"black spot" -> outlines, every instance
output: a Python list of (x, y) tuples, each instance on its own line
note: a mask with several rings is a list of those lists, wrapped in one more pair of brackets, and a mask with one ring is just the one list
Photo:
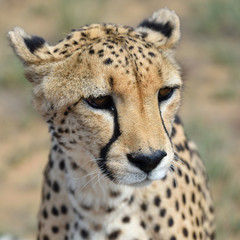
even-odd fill
[(64, 55), (67, 51), (68, 50), (63, 50), (65, 51), (60, 52), (60, 54)]
[(146, 203), (142, 203), (141, 206), (142, 211), (147, 211), (147, 207)]
[(170, 239), (171, 240), (176, 240), (176, 237), (175, 236), (171, 236)]
[(68, 211), (66, 206), (64, 205), (62, 205), (61, 208), (61, 213), (63, 214), (67, 214), (67, 210)]
[(56, 234), (57, 233), (59, 232), (59, 228), (57, 226), (53, 226), (52, 228), (52, 232)]
[(194, 178), (192, 178), (193, 187), (194, 186), (196, 186), (196, 183)]
[(186, 204), (186, 197), (184, 193), (182, 195), (182, 200), (183, 204)]
[(45, 219), (49, 218), (48, 217), (48, 213), (46, 209), (44, 207), (42, 214)]
[(141, 221), (140, 224), (143, 229), (146, 229), (146, 223), (143, 221)]
[(173, 218), (171, 216), (168, 220), (168, 226), (171, 227), (173, 226), (174, 222)]
[(113, 198), (115, 198), (119, 197), (121, 193), (118, 191), (110, 191), (110, 196)]
[(172, 184), (175, 189), (177, 187), (177, 183), (176, 179), (173, 179), (173, 180)]
[(60, 189), (59, 184), (55, 181), (54, 180), (52, 187), (53, 191), (57, 193), (61, 190)]
[(88, 239), (89, 233), (87, 230), (83, 229), (80, 231), (81, 236), (86, 239), (87, 237)]
[(175, 202), (175, 205), (176, 211), (179, 211), (179, 203), (177, 199)]
[(177, 171), (178, 171), (178, 175), (181, 177), (182, 176), (182, 172), (180, 168), (178, 168)]
[(43, 240), (49, 240), (49, 237), (46, 235), (44, 235), (43, 238)]
[(182, 124), (182, 123), (180, 118), (177, 114), (174, 121), (176, 124)]
[(59, 212), (57, 208), (55, 207), (52, 208), (52, 213), (54, 216), (58, 216), (59, 214)]
[(179, 144), (175, 144), (175, 147), (178, 152), (183, 152), (185, 150), (182, 144), (180, 142)]
[(188, 237), (188, 230), (185, 228), (184, 227), (182, 231), (184, 236), (184, 237)]
[(121, 233), (121, 231), (120, 230), (116, 230), (114, 231), (108, 235), (108, 239), (111, 240), (117, 239), (118, 237)]
[(51, 197), (51, 194), (48, 192), (46, 195), (46, 200), (48, 200), (49, 201)]
[(59, 150), (58, 149), (58, 146), (56, 145), (54, 145), (52, 149), (55, 151)]
[(36, 36), (32, 36), (31, 38), (27, 38), (25, 39), (24, 37), (24, 41), (27, 47), (30, 51), (32, 53), (39, 48), (40, 48), (44, 45), (45, 41), (43, 38)]
[(172, 128), (171, 137), (174, 137), (176, 134), (176, 128), (174, 127)]
[(75, 170), (79, 168), (79, 167), (75, 162), (71, 162), (71, 166), (73, 170)]
[(163, 217), (166, 215), (166, 209), (164, 208), (160, 210), (160, 216)]
[(196, 240), (197, 239), (196, 232), (193, 232), (192, 236), (194, 240)]
[(57, 47), (56, 50), (55, 48), (53, 52), (56, 53), (59, 49)]
[(128, 204), (131, 205), (132, 204), (134, 200), (134, 196), (132, 195), (129, 200)]
[(193, 191), (192, 196), (191, 198), (193, 203), (195, 203), (196, 199), (195, 197), (195, 193)]
[(63, 129), (62, 128), (58, 128), (58, 132), (61, 133), (63, 133)]
[(159, 207), (161, 202), (161, 200), (159, 196), (155, 196), (154, 201), (155, 206)]
[(188, 185), (190, 181), (189, 178), (189, 177), (186, 173), (185, 175), (185, 180)]
[(148, 51), (148, 55), (152, 57), (155, 57), (155, 54), (154, 53), (150, 51), (149, 53)]
[(214, 208), (215, 207), (211, 206), (209, 208), (210, 213), (214, 213)]
[(199, 226), (200, 226), (200, 222), (197, 216), (195, 220), (196, 221), (196, 225)]
[(193, 216), (193, 212), (191, 207), (189, 207), (189, 212), (191, 216)]
[(170, 198), (171, 196), (171, 189), (169, 187), (166, 192), (167, 198)]
[(108, 58), (102, 62), (107, 65), (108, 65), (112, 64), (113, 60), (110, 58)]
[(87, 34), (86, 34), (82, 32), (81, 34), (83, 37), (87, 37)]
[(89, 55), (90, 53), (91, 55), (95, 53), (94, 49), (90, 49), (89, 51)]
[(159, 232), (160, 228), (159, 224), (157, 224), (154, 226), (154, 230), (156, 233)]
[(63, 160), (61, 160), (59, 164), (59, 169), (63, 171), (64, 169), (65, 171), (65, 161)]
[(130, 217), (128, 216), (126, 216), (122, 218), (122, 222), (125, 223), (129, 223), (130, 221)]

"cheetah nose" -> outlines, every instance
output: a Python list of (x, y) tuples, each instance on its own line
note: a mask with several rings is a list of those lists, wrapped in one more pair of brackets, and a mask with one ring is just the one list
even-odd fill
[(137, 167), (146, 173), (148, 173), (156, 167), (160, 162), (160, 161), (168, 154), (164, 151), (157, 150), (151, 154), (138, 154), (140, 155), (132, 154), (127, 154), (127, 157), (130, 162)]

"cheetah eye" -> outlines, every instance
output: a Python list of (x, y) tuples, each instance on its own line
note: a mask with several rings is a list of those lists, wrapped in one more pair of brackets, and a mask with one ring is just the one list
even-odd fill
[(90, 105), (90, 106), (94, 108), (99, 109), (112, 110), (110, 111), (114, 110), (114, 105), (113, 100), (111, 96), (107, 95), (108, 96), (102, 96), (95, 98), (90, 97), (84, 100)]
[(160, 89), (158, 93), (158, 99), (159, 103), (168, 99), (171, 97), (175, 89), (175, 88), (166, 87), (161, 89)]

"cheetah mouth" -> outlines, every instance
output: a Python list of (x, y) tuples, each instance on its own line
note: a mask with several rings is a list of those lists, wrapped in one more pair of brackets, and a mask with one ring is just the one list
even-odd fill
[[(141, 171), (134, 171), (126, 170), (123, 175), (118, 172), (113, 172), (110, 170), (109, 169), (105, 170), (105, 174), (108, 173), (107, 175), (115, 184), (122, 185), (126, 185), (134, 187), (142, 187), (146, 186), (150, 184), (154, 181), (157, 181), (163, 179), (166, 175), (168, 171), (168, 168), (164, 167), (159, 167), (161, 168), (152, 171), (148, 173), (145, 173)], [(111, 178), (109, 177), (109, 173), (111, 173)]]

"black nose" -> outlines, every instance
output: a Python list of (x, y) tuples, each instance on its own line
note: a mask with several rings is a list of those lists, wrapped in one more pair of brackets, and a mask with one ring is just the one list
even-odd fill
[(156, 151), (151, 154), (138, 154), (140, 155), (132, 154), (127, 154), (127, 157), (130, 162), (140, 169), (146, 173), (148, 173), (156, 167), (160, 162), (167, 154), (165, 151), (161, 151), (159, 150), (157, 151)]

